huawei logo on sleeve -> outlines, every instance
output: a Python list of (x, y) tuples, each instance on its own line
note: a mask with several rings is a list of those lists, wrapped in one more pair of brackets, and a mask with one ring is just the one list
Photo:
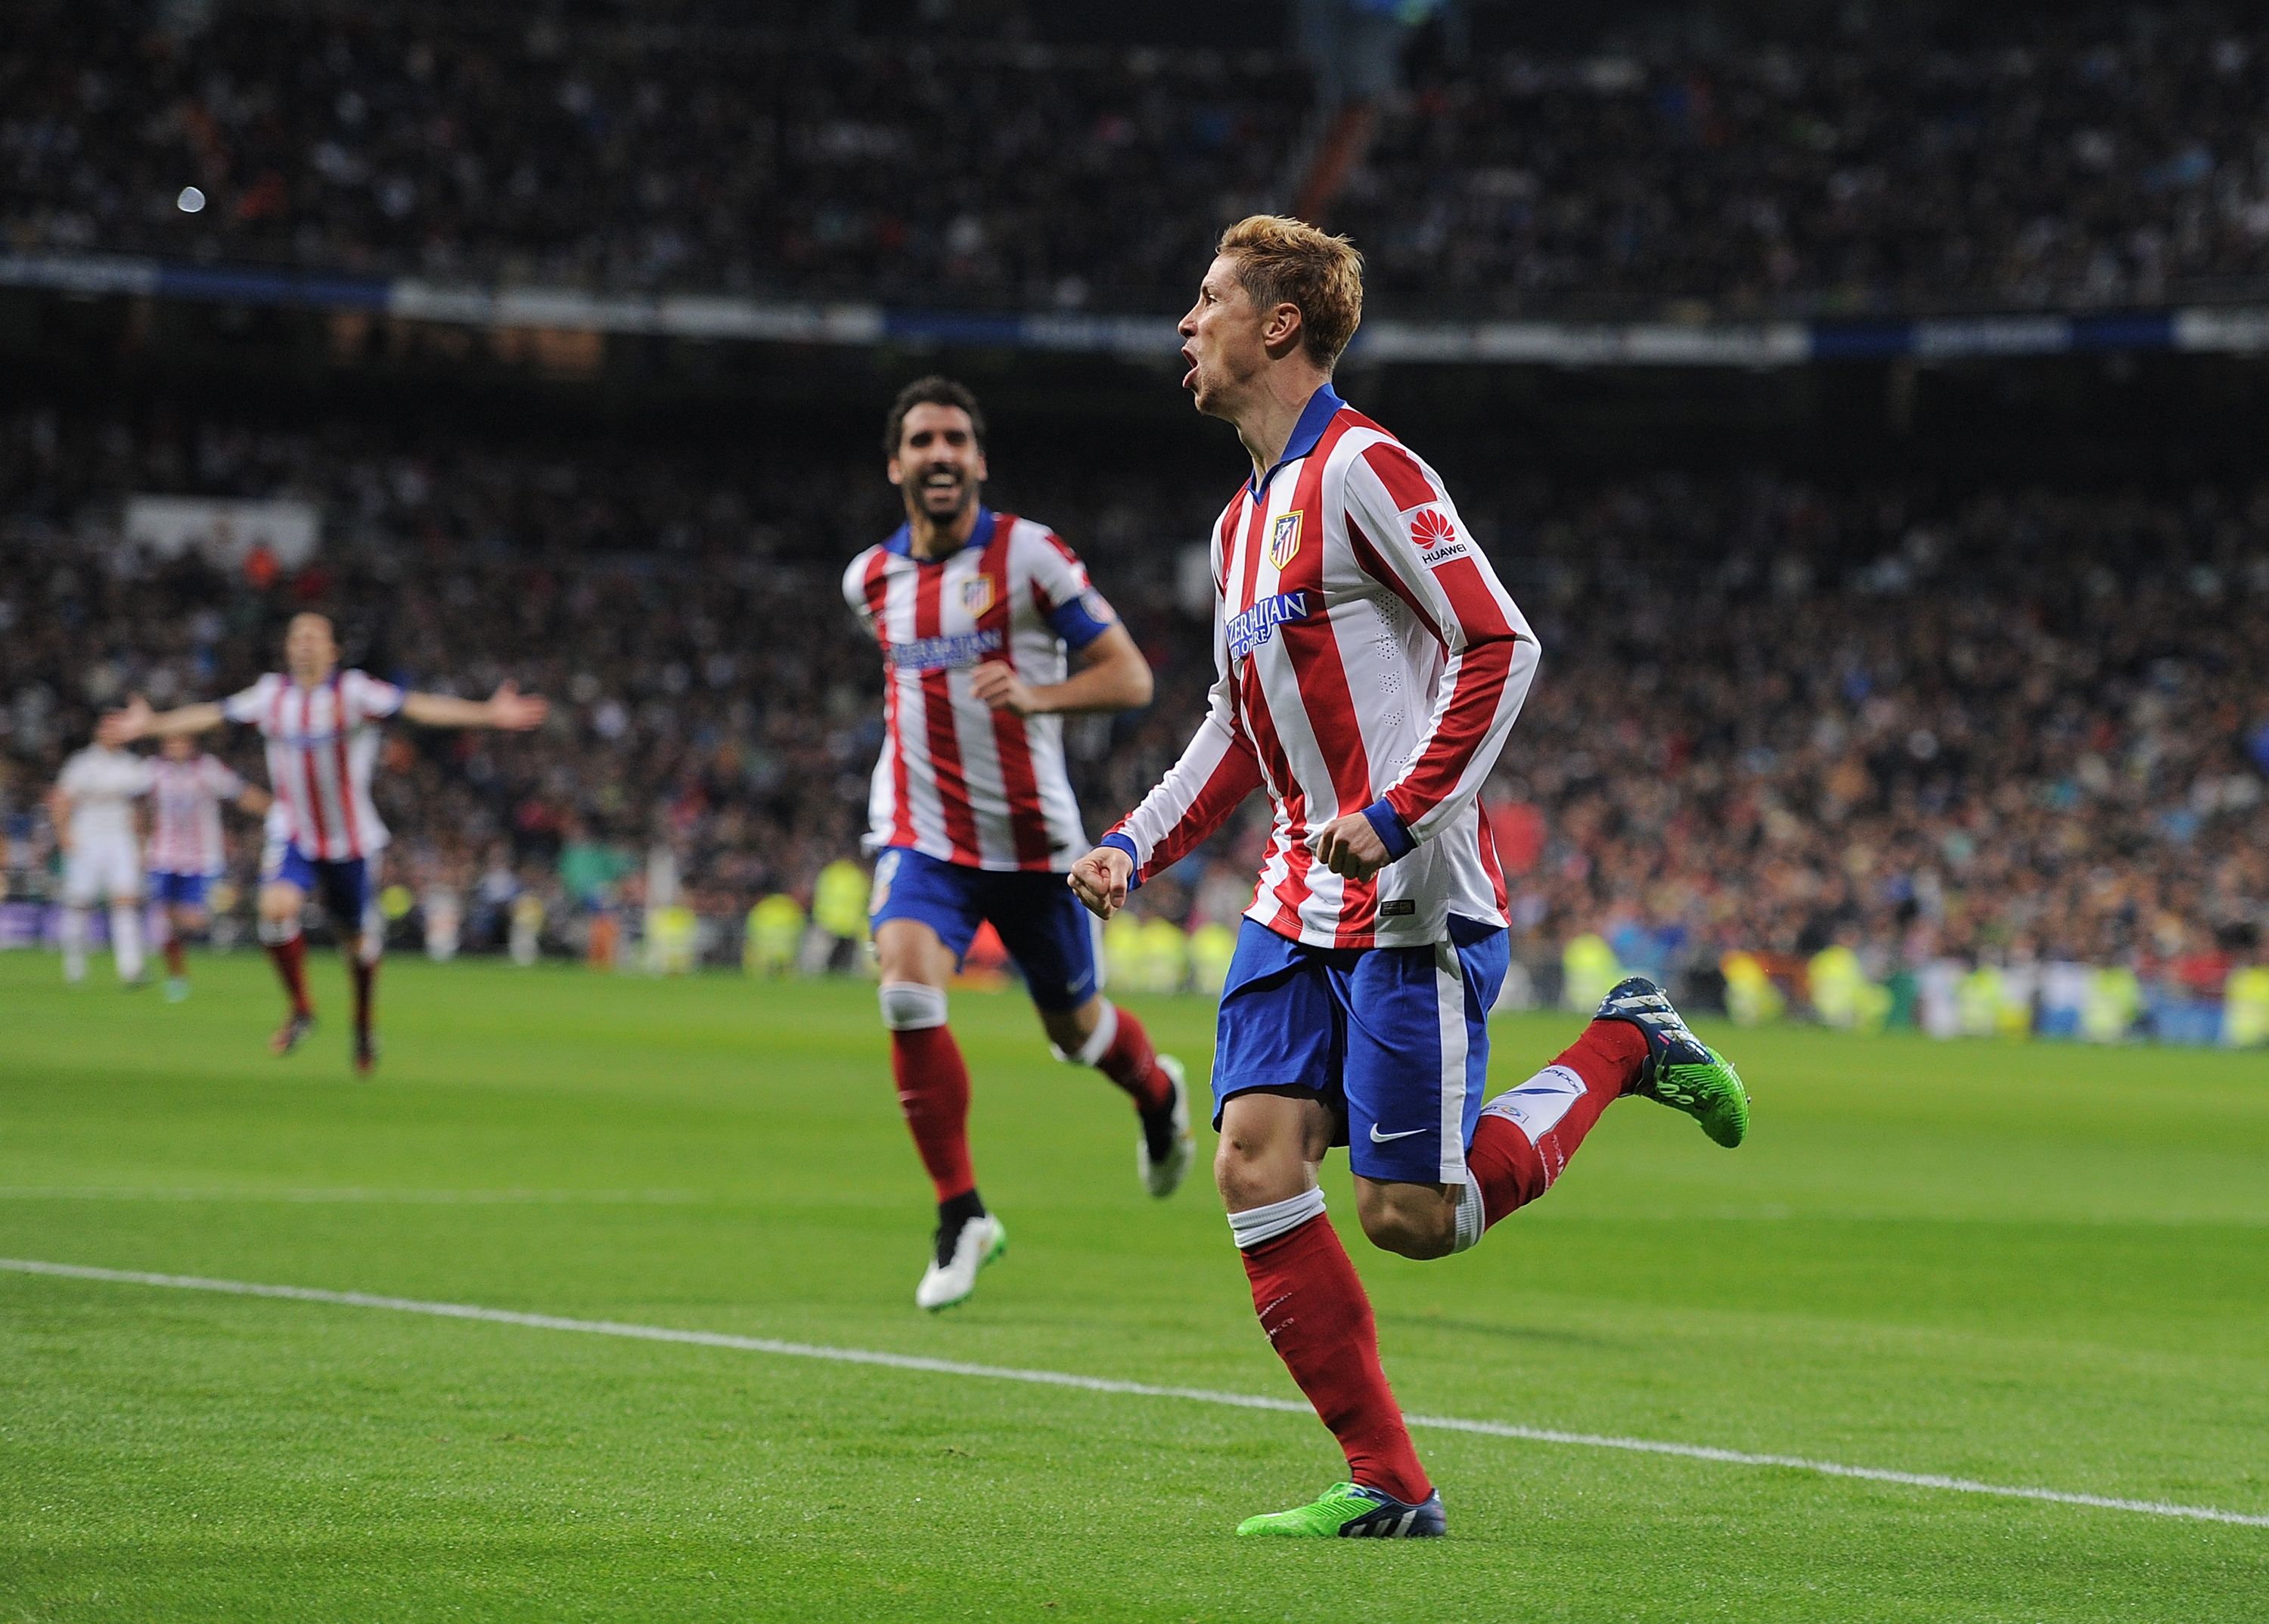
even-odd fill
[(1436, 508), (1430, 507), (1421, 511), (1412, 519), (1410, 542), (1420, 552), (1422, 562), (1431, 567), (1455, 557), (1465, 556), (1469, 550), (1447, 515)]

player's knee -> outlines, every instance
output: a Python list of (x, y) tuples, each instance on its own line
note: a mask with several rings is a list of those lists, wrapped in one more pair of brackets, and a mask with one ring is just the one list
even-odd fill
[(885, 980), (878, 989), (883, 1023), (892, 1031), (925, 1030), (947, 1024), (948, 998), (944, 989), (920, 982)]
[(1296, 1153), (1287, 1154), (1281, 1146), (1225, 1123), (1216, 1145), (1214, 1170), (1216, 1186), (1229, 1211), (1236, 1211), (1272, 1203), (1297, 1193), (1305, 1185), (1305, 1166)]
[(1099, 996), (1072, 1010), (1040, 1010), (1040, 1019), (1056, 1058), (1066, 1062), (1090, 1066), (1097, 1064), (1111, 1046), (1117, 1035), (1118, 1022), (1115, 1008)]
[(1415, 1260), (1428, 1260), (1450, 1255), (1456, 1249), (1456, 1202), (1399, 1200), (1386, 1192), (1358, 1188), (1358, 1216), (1366, 1236), (1378, 1249)]
[(1415, 1260), (1428, 1260), (1450, 1255), (1454, 1247), (1454, 1222), (1437, 1223), (1417, 1214), (1392, 1210), (1378, 1213), (1365, 1210), (1359, 1214), (1366, 1236), (1378, 1249)]

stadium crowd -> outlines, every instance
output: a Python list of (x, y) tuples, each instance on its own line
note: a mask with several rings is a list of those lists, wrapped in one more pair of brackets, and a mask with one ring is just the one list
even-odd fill
[[(1292, 200), (1324, 129), (1311, 78), (1295, 53), (1052, 45), (1042, 10), (975, 33), (948, 19), (896, 33), (843, 33), (836, 8), (787, 8), (779, 28), (606, 24), (497, 8), (375, 10), (228, 0), (202, 29), (154, 28), (147, 0), (33, 0), (15, 9), (0, 67), (0, 241), (17, 253), (130, 252), (425, 277), (980, 305), (1178, 309), (1221, 223)], [(1936, 44), (1847, 6), (1780, 34), (1709, 44), (1652, 36), (1580, 55), (1478, 52), (1455, 63), (1421, 36), (1333, 215), (1370, 253), (1373, 306), (1538, 315), (1822, 314), (2155, 305), (2269, 292), (2269, 33), (2250, 12), (2058, 11), (2004, 21), (1965, 18), (1963, 38)]]
[[(1873, 486), (1829, 491), (1763, 474), (1704, 481), (1673, 474), (1578, 489), (1458, 478), (1450, 483), (1545, 643), (1544, 669), (1485, 799), (1509, 880), (1520, 961), (1549, 983), (1571, 941), (1600, 934), (1625, 964), (1704, 978), (1733, 949), (1789, 958), (1847, 945), (1878, 981), (1926, 963), (2125, 964), (2207, 996), (2269, 922), (2269, 488), (2183, 495)], [(161, 703), (227, 693), (272, 664), (284, 616), (309, 605), (337, 614), (350, 660), (428, 689), (481, 693), (506, 674), (559, 701), (545, 730), (522, 739), (395, 730), (377, 795), (398, 837), (388, 870), (413, 895), (464, 898), (475, 943), (498, 944), (516, 895), (543, 899), (555, 946), (574, 946), (592, 917), (639, 904), (652, 850), (668, 850), (692, 909), (729, 932), (763, 895), (810, 896), (824, 865), (854, 853), (879, 731), (876, 660), (836, 594), (842, 562), (896, 522), (894, 495), (862, 457), (752, 472), (682, 450), (538, 452), (418, 430), (277, 430), (159, 415), (135, 424), (32, 412), (5, 419), (0, 447), (0, 761), (11, 897), (42, 895), (53, 854), (39, 796), (101, 706), (138, 690)], [(1206, 627), (1176, 602), (1174, 559), (1210, 520), (1209, 499), (1124, 475), (1115, 485), (1003, 484), (1001, 505), (1047, 516), (1081, 551), (1161, 674), (1148, 712), (1068, 727), (1073, 769), (1094, 832), (1140, 797), (1186, 741), (1211, 674)], [(130, 491), (312, 497), (327, 514), (323, 550), (296, 575), (154, 557), (119, 539), (119, 503)], [(1141, 912), (1193, 926), (1232, 920), (1250, 899), (1259, 802), (1219, 838), (1138, 895)], [(239, 830), (240, 875), (258, 841)], [(257, 776), (249, 739), (228, 747)]]

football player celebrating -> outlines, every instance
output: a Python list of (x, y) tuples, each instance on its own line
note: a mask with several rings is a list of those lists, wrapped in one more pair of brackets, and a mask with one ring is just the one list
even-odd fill
[(938, 1216), (933, 1257), (916, 1290), (918, 1306), (936, 1310), (968, 1298), (979, 1270), (1005, 1247), (1005, 1229), (980, 1200), (966, 1139), (969, 1074), (948, 1023), (948, 983), (982, 924), (989, 920), (1022, 971), (1042, 1025), (1060, 1059), (1095, 1067), (1131, 1096), (1141, 1122), (1137, 1170), (1149, 1193), (1164, 1198), (1181, 1183), (1194, 1155), (1180, 1065), (1156, 1052), (1139, 1019), (1104, 998), (1097, 930), (1061, 879), (1087, 843), (1064, 763), (1061, 716), (1143, 706), (1153, 691), (1149, 666), (1072, 553), (1042, 524), (982, 506), (985, 424), (975, 395), (956, 381), (935, 376), (907, 386), (888, 413), (884, 439), (888, 478), (902, 491), (906, 524), (854, 560), (842, 580), (846, 599), (882, 647), (886, 735), (872, 779), (870, 849), (879, 852), (868, 912), (881, 971), (880, 1000), (902, 1111), (935, 1188)]
[(165, 739), (158, 759), (151, 763), (152, 809), (149, 860), (152, 896), (162, 910), (159, 919), (167, 965), (166, 998), (178, 1003), (189, 993), (184, 937), (204, 928), (206, 892), (212, 880), (223, 872), (225, 858), (218, 807), (225, 801), (258, 817), (272, 805), (269, 793), (246, 783), (220, 760), (201, 751), (189, 735), (176, 734)]
[(1206, 838), (1255, 786), (1273, 801), (1273, 832), (1222, 996), (1214, 1078), (1218, 1181), (1263, 1328), (1347, 1456), (1349, 1477), (1309, 1506), (1247, 1519), (1240, 1534), (1408, 1537), (1445, 1532), (1445, 1516), (1381, 1369), (1368, 1298), (1325, 1212), (1317, 1169), (1334, 1145), (1349, 1146), (1362, 1228), (1374, 1245), (1416, 1259), (1457, 1252), (1549, 1186), (1608, 1103), (1637, 1092), (1692, 1113), (1718, 1143), (1737, 1145), (1747, 1133), (1748, 1100), (1732, 1067), (1696, 1041), (1658, 986), (1639, 978), (1616, 986), (1578, 1042), (1537, 1075), (1483, 1107), (1490, 1010), (1508, 965), (1503, 875), (1476, 800), (1535, 673), (1539, 645), (1429, 466), (1334, 395), (1330, 373), (1361, 318), (1361, 258), (1346, 241), (1291, 219), (1254, 216), (1229, 229), (1179, 329), (1197, 409), (1235, 424), (1253, 469), (1213, 531), (1216, 678), (1208, 714), (1179, 764), (1132, 815), (1071, 869), (1070, 886), (1101, 917)]
[(548, 704), (506, 683), (485, 702), (407, 690), (358, 670), (341, 670), (333, 624), (323, 615), (304, 612), (292, 618), (285, 639), (285, 673), (270, 673), (231, 698), (154, 713), (141, 697), (104, 720), (103, 734), (113, 742), (193, 735), (229, 722), (254, 725), (263, 737), (270, 780), (287, 838), (264, 860), (258, 927), (290, 1000), (289, 1015), (270, 1044), (278, 1056), (292, 1052), (313, 1029), (314, 1008), (307, 990), (300, 920), (310, 893), (319, 896), (348, 950), (355, 1000), (353, 1063), (358, 1073), (369, 1074), (377, 1056), (371, 1015), (384, 934), (375, 908), (378, 867), (389, 836), (371, 800), (370, 782), (381, 740), (376, 723), (397, 713), (425, 727), (528, 729), (543, 722)]

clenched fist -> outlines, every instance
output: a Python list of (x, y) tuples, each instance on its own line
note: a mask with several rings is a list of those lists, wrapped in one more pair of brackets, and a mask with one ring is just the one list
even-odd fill
[(1075, 863), (1068, 876), (1068, 883), (1084, 905), (1106, 922), (1126, 904), (1134, 866), (1125, 852), (1116, 846), (1098, 847)]

